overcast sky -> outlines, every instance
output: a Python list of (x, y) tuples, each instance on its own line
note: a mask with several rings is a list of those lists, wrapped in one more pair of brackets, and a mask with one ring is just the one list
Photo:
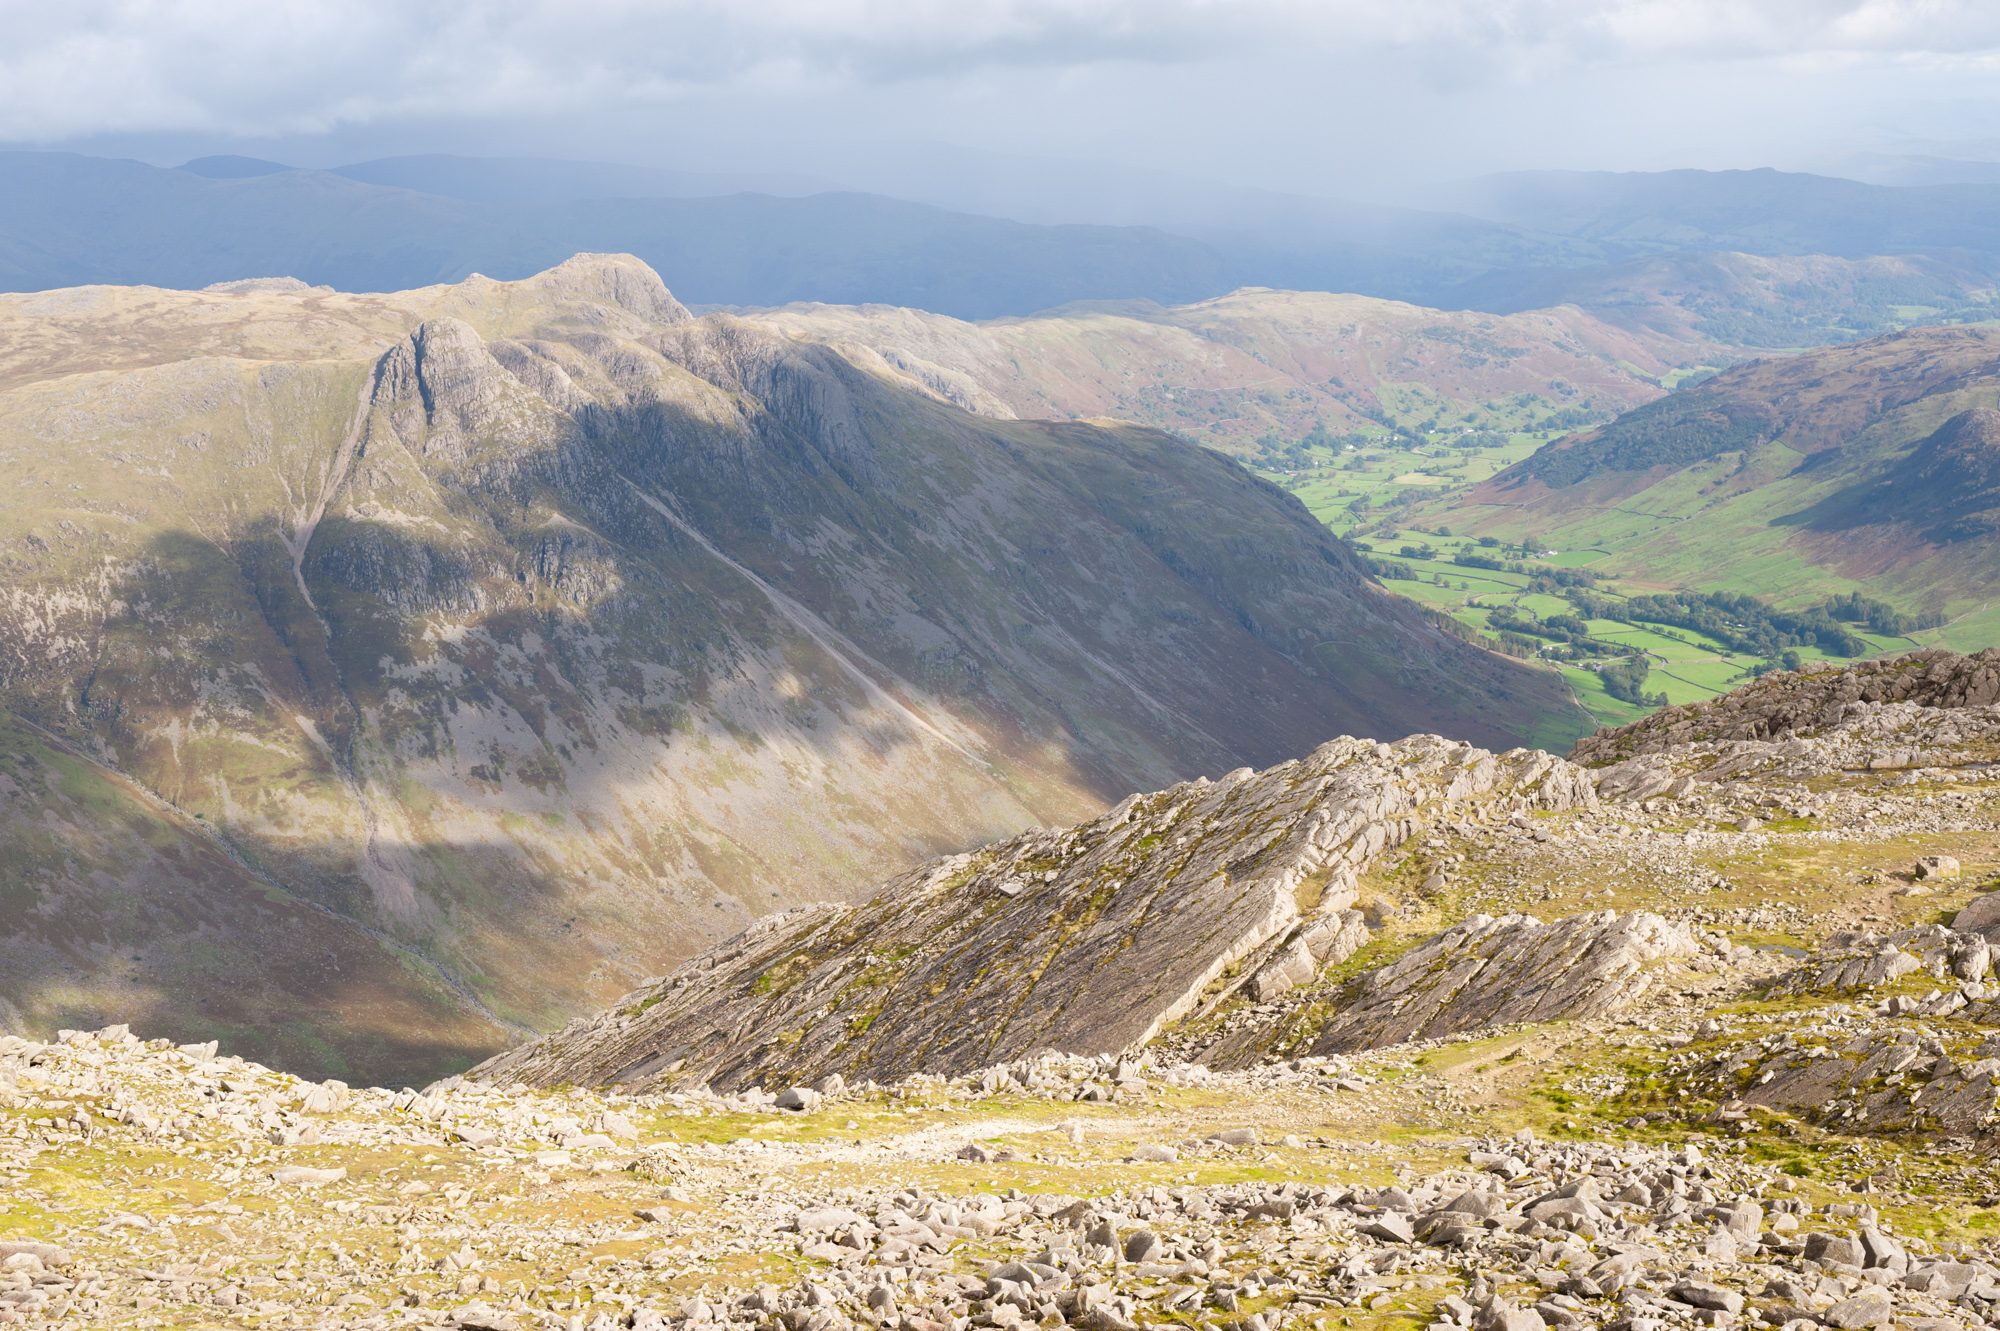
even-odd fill
[(1395, 183), (1522, 167), (1817, 166), (1858, 149), (1920, 148), (1972, 155), (2000, 134), (2000, 0), (515, 0), (0, 0), (0, 142), (113, 151), (165, 162), (198, 152), (239, 151), (313, 165), (419, 150), (546, 154), (712, 169), (808, 172), (844, 183), (890, 188), (936, 161), (901, 145), (1089, 161), (1311, 194), (1362, 195)]

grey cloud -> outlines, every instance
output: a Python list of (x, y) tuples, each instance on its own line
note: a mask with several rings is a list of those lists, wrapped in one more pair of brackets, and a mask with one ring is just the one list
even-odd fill
[(2000, 50), (2000, 7), (1985, 0), (649, 0), (468, 0), (448, 6), (396, 0), (180, 0), (179, 4), (128, 0), (0, 0), (0, 138), (48, 140), (118, 131), (305, 132), (424, 116), (492, 117), (664, 103), (724, 91), (748, 96), (810, 94), (985, 71), (1059, 71), (1106, 63), (1176, 63), (1322, 55), (1331, 67), (1378, 52), (1466, 77), (1606, 62), (1811, 58), (1964, 60)]

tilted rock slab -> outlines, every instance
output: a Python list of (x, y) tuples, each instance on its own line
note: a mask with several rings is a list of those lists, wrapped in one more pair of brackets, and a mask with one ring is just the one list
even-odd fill
[[(886, 1080), (921, 1072), (954, 1074), (1048, 1049), (1084, 1054), (1117, 1053), (1143, 1045), (1217, 991), (1255, 983), (1260, 991), (1282, 983), (1281, 975), (1352, 948), (1356, 878), (1367, 865), (1440, 818), (1502, 820), (1523, 809), (1570, 809), (1595, 803), (1589, 776), (1562, 760), (1530, 749), (1499, 755), (1430, 735), (1387, 744), (1345, 738), (1258, 774), (1247, 769), (1128, 799), (1099, 819), (1062, 832), (1031, 832), (970, 855), (953, 856), (891, 881), (863, 905), (807, 907), (765, 920), (600, 1014), (479, 1066), (468, 1076), (498, 1082), (645, 1086), (704, 1083), (725, 1087), (840, 1074)], [(1640, 929), (1631, 941), (1597, 946), (1592, 932), (1573, 941), (1596, 961), (1583, 972), (1595, 982), (1620, 970), (1651, 935)]]
[(1948, 1038), (1920, 1027), (1876, 1025), (1859, 1028), (1830, 1022), (1765, 1037), (1724, 1051), (1683, 1070), (1722, 1094), (1736, 1093), (1747, 1104), (1798, 1113), (1820, 1123), (1850, 1131), (1935, 1132), (1993, 1143), (2000, 1120), (2000, 1039)]
[(1828, 731), (1866, 715), (1877, 705), (1902, 703), (1937, 710), (1988, 708), (2000, 703), (2000, 647), (1968, 656), (1937, 649), (1839, 668), (1775, 673), (1715, 699), (1665, 709), (1628, 726), (1602, 731), (1579, 742), (1570, 756), (1578, 762), (1593, 765), (1613, 763), (1704, 741), (1765, 741)]
[(1418, 1039), (1445, 1037), (1503, 1025), (1605, 1015), (1629, 1005), (1651, 988), (1653, 963), (1696, 955), (1701, 945), (1690, 929), (1648, 912), (1617, 913), (1606, 910), (1545, 923), (1530, 915), (1475, 916), (1362, 978), (1354, 1000), (1321, 1030), (1312, 1051), (1321, 1054), (1353, 1052)]

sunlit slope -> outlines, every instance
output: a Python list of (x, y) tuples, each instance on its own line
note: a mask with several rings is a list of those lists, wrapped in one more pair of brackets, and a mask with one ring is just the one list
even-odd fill
[(1918, 330), (1739, 368), (1627, 415), (1607, 427), (1555, 444), (1449, 505), (1460, 529), (1509, 537), (1530, 533), (1552, 546), (1603, 551), (1595, 567), (1655, 584), (1712, 585), (1794, 600), (1859, 589), (1913, 610), (1936, 610), (1961, 623), (1959, 641), (1972, 646), (1993, 626), (1981, 616), (1999, 588), (2000, 436), (1992, 410), (2000, 401), (2000, 331), (1977, 327)]
[[(531, 280), (353, 297), (271, 282), (203, 294), (94, 287), (0, 300), (0, 697), (6, 708), (210, 831), (247, 873), (376, 941), (381, 966), (412, 966), (433, 1012), (381, 1068), (464, 1063), (515, 1027), (549, 1027), (776, 906), (845, 895), (928, 855), (1104, 807), (1137, 787), (1284, 757), (1328, 735), (1436, 729), (1492, 744), (1581, 726), (1553, 680), (1454, 640), (1379, 586), (1295, 501), (1219, 456), (1151, 430), (974, 417), (833, 351), (724, 316), (693, 319), (636, 260), (580, 258)], [(30, 874), (0, 855), (10, 921), (38, 913), (105, 937), (154, 879)], [(142, 948), (116, 968), (159, 990), (192, 1036), (204, 1031), (174, 958)], [(216, 945), (256, 991), (265, 952), (215, 910)], [(66, 960), (65, 1011), (86, 1007), (109, 953)], [(303, 1037), (265, 1052), (325, 1070), (369, 1057), (364, 1046), (318, 1057)], [(330, 1002), (313, 1020), (329, 1030), (350, 1020)]]
[(1572, 307), (1503, 316), (1433, 309), (1362, 296), (1252, 288), (1194, 304), (1166, 308), (1146, 302), (1064, 308), (1028, 318), (969, 323), (919, 311), (878, 306), (794, 306), (756, 316), (769, 326), (874, 352), (916, 384), (977, 411), (1041, 418), (1114, 417), (1166, 428), (1227, 452), (1252, 453), (1262, 440), (1289, 442), (1314, 433), (1461, 427), (1534, 428), (1553, 419), (1568, 429), (1655, 398), (1678, 367), (1699, 363), (1716, 352), (1700, 338), (1618, 328)]

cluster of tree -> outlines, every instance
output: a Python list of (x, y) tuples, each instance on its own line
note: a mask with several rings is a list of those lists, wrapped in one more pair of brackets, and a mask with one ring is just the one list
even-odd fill
[(1489, 428), (1476, 428), (1447, 435), (1441, 442), (1451, 447), (1468, 452), (1505, 448), (1511, 439), (1508, 434)]
[(1379, 558), (1364, 554), (1362, 558), (1365, 565), (1381, 581), (1420, 581), (1419, 575), (1409, 564), (1393, 559)]
[[(1503, 605), (1489, 610), (1487, 617), (1489, 623), (1495, 630), (1527, 635), (1564, 643), (1571, 643), (1589, 635), (1574, 633), (1567, 624), (1559, 626), (1550, 620), (1539, 619), (1524, 613), (1516, 607)], [(1563, 616), (1575, 624), (1582, 624), (1572, 616)]]
[(1594, 666), (1607, 692), (1613, 697), (1638, 706), (1656, 708), (1667, 705), (1667, 698), (1663, 692), (1647, 694), (1643, 687), (1650, 670), (1650, 664), (1643, 655), (1634, 655)]
[(1541, 421), (1540, 428), (1547, 430), (1575, 430), (1597, 423), (1603, 419), (1603, 413), (1581, 405), (1573, 405), (1549, 411)]
[(1683, 592), (1639, 596), (1623, 600), (1572, 587), (1565, 595), (1584, 617), (1609, 619), (1621, 622), (1663, 624), (1703, 633), (1731, 650), (1774, 660), (1785, 650), (1811, 646), (1834, 656), (1857, 657), (1868, 651), (1868, 644), (1822, 606), (1798, 611), (1779, 610), (1751, 595), (1722, 592)]
[(1787, 649), (1774, 658), (1760, 662), (1752, 668), (1750, 673), (1757, 678), (1776, 671), (1797, 671), (1803, 667), (1803, 659), (1797, 649)]
[(1946, 616), (1938, 612), (1906, 614), (1881, 601), (1865, 597), (1856, 591), (1831, 598), (1823, 608), (1832, 618), (1845, 622), (1862, 624), (1872, 632), (1889, 636), (1903, 636), (1920, 630), (1938, 627), (1946, 622)]
[(1596, 435), (1568, 446), (1542, 449), (1522, 464), (1523, 470), (1553, 488), (1572, 486), (1602, 471), (1641, 471), (1664, 465), (1683, 467), (1728, 453), (1746, 450), (1771, 437), (1779, 426), (1769, 408), (1757, 403), (1742, 403), (1703, 393), (1678, 393), (1630, 412)]
[(1527, 585), (1527, 591), (1555, 595), (1562, 595), (1572, 588), (1595, 588), (1601, 581), (1599, 575), (1583, 569), (1548, 569), (1536, 571)]
[(1267, 432), (1255, 441), (1255, 463), (1266, 468), (1275, 470), (1287, 467), (1298, 468), (1312, 465), (1313, 459), (1310, 448), (1305, 441), (1285, 441), (1272, 432)]
[(1541, 654), (1545, 644), (1532, 636), (1506, 628), (1497, 628), (1497, 636), (1513, 656), (1532, 656)]
[(1451, 561), (1462, 566), (1534, 576), (1540, 573), (1539, 569), (1527, 565), (1520, 557), (1534, 553), (1525, 547), (1504, 546), (1496, 541), (1488, 545), (1492, 538), (1481, 538), (1481, 544), (1485, 549), (1496, 550), (1496, 554), (1483, 554), (1468, 547), (1460, 548)]
[(1600, 642), (1592, 638), (1585, 620), (1574, 614), (1560, 613), (1537, 618), (1514, 607), (1505, 605), (1488, 610), (1488, 623), (1497, 632), (1534, 645), (1539, 650), (1551, 645), (1557, 649), (1546, 654), (1572, 660), (1600, 656), (1623, 654), (1629, 650), (1624, 646)]
[(1493, 556), (1477, 553), (1470, 550), (1461, 550), (1453, 556), (1451, 563), (1459, 566), (1494, 571), (1521, 571), (1519, 564), (1509, 562)]

